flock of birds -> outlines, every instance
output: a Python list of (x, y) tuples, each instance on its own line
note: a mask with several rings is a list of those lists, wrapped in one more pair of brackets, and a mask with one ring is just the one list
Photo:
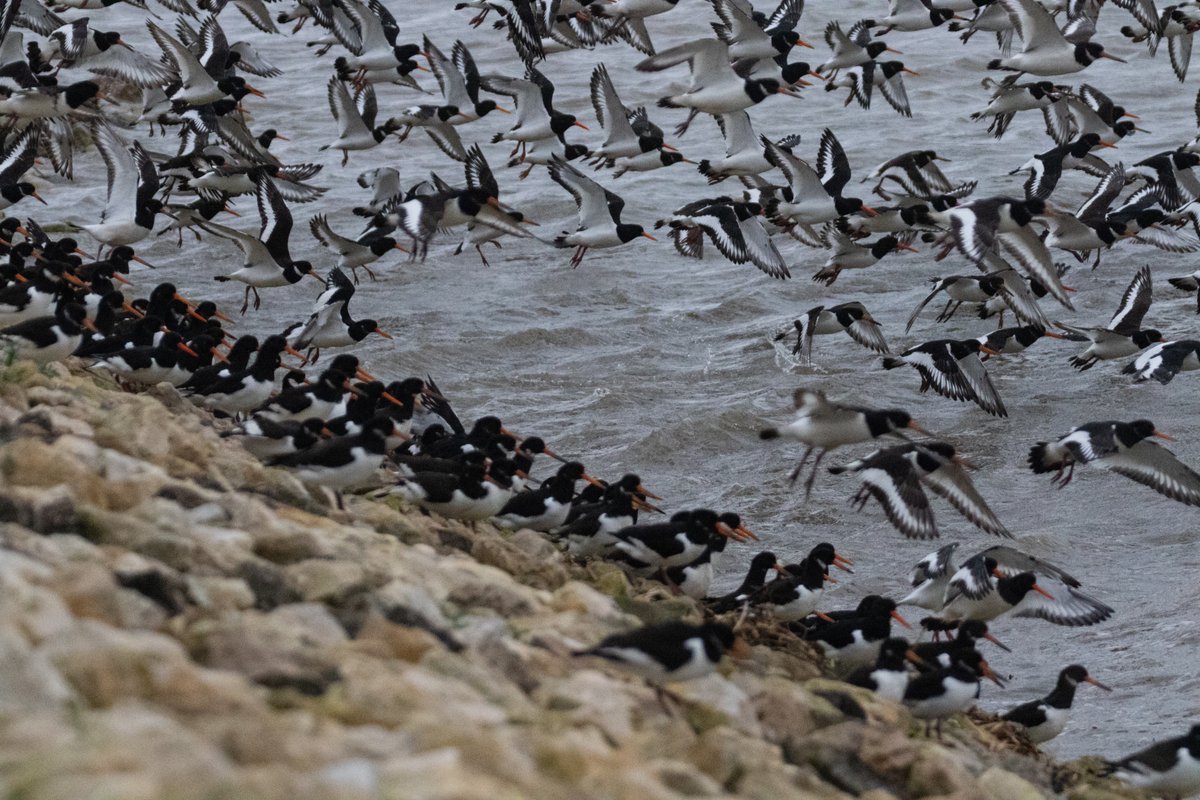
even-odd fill
[[(754, 613), (823, 648), (847, 680), (906, 706), (933, 725), (975, 704), (984, 677), (1004, 685), (975, 646), (986, 640), (1004, 649), (987, 625), (1005, 613), (1069, 626), (1096, 625), (1114, 612), (1063, 569), (1008, 545), (991, 546), (956, 564), (954, 543), (918, 562), (907, 597), (866, 596), (853, 610), (819, 609), (832, 567), (850, 571), (851, 561), (823, 542), (793, 565), (759, 552), (736, 591), (709, 598), (715, 568), (729, 543), (756, 540), (736, 513), (697, 508), (649, 524), (638, 515), (662, 512), (636, 474), (606, 483), (558, 455), (538, 436), (517, 436), (492, 415), (464, 426), (430, 376), (381, 382), (346, 352), (317, 367), (322, 351), (349, 348), (387, 330), (348, 311), (359, 280), (395, 250), (422, 261), (443, 232), (466, 229), (455, 253), (516, 240), (573, 251), (568, 263), (656, 235), (622, 218), (626, 202), (609, 187), (626, 172), (693, 170), (726, 193), (692, 200), (651, 225), (684, 257), (702, 258), (707, 242), (721, 257), (779, 279), (791, 278), (785, 243), (824, 250), (826, 260), (812, 280), (825, 286), (923, 244), (937, 261), (956, 253), (978, 271), (938, 279), (907, 321), (910, 331), (931, 302), (946, 300), (935, 321), (949, 320), (965, 304), (1002, 327), (972, 340), (934, 339), (894, 354), (864, 302), (818, 305), (794, 321), (796, 356), (811, 362), (814, 336), (846, 333), (891, 368), (912, 367), (926, 390), (1003, 418), (1009, 413), (988, 372), (996, 357), (1020, 353), (1045, 336), (1087, 344), (1071, 363), (1080, 370), (1120, 358), (1135, 381), (1167, 381), (1200, 365), (1200, 340), (1173, 340), (1142, 324), (1153, 301), (1151, 270), (1137, 270), (1107, 324), (1085, 327), (1051, 320), (1040, 301), (1074, 309), (1057, 252), (1097, 266), (1105, 250), (1139, 244), (1179, 253), (1200, 251), (1200, 137), (1128, 166), (1099, 156), (1139, 129), (1136, 116), (1092, 85), (1059, 83), (1101, 59), (1120, 60), (1094, 39), (1104, 0), (1073, 0), (1061, 7), (1025, 0), (891, 0), (885, 16), (827, 24), (824, 57), (801, 35), (804, 0), (784, 0), (768, 15), (745, 0), (477, 0), (455, 5), (477, 29), (490, 19), (512, 53), (507, 74), (481, 73), (466, 45), (413, 37), (380, 0), (305, 0), (273, 10), (260, 0), (232, 3), (263, 35), (230, 43), (219, 20), (228, 0), (160, 0), (177, 18), (171, 26), (141, 0), (122, 0), (143, 12), (151, 46), (137, 50), (103, 21), (112, 0), (6, 0), (0, 4), (0, 114), (7, 122), (0, 165), (0, 250), (0, 347), (41, 364), (76, 356), (133, 391), (166, 381), (229, 423), (222, 432), (261, 459), (323, 489), (395, 496), (447, 517), (543, 531), (575, 558), (603, 558), (705, 603), (712, 615)], [(868, 172), (878, 204), (847, 195), (852, 166), (834, 130), (823, 130), (813, 159), (797, 137), (756, 135), (750, 111), (787, 114), (783, 101), (816, 84), (866, 108), (880, 100), (900, 115), (912, 115), (904, 80), (919, 74), (895, 58), (906, 33), (934, 29), (967, 41), (979, 31), (995, 34), (998, 50), (984, 83), (991, 96), (972, 117), (1003, 138), (1015, 115), (1041, 113), (1050, 141), (1014, 173), (1027, 173), (1023, 196), (978, 196), (978, 181), (949, 178), (932, 148), (900, 153)], [(860, 509), (873, 499), (901, 535), (922, 540), (939, 536), (929, 494), (937, 495), (985, 535), (1012, 536), (975, 487), (964, 455), (920, 427), (907, 410), (860, 407), (799, 388), (792, 422), (762, 430), (762, 438), (796, 441), (808, 448), (792, 475), (810, 493), (830, 450), (882, 440), (890, 445), (827, 470), (861, 483), (852, 500)], [(309, 217), (310, 234), (327, 253), (321, 265), (292, 257), (293, 208), (321, 201), (320, 163), (285, 164), (270, 150), (279, 130), (250, 131), (248, 111), (264, 88), (287, 79), (256, 47), (288, 25), (317, 28), (316, 57), (336, 49), (326, 90), (336, 135), (320, 147), (348, 158), (423, 130), (463, 182), (437, 175), (405, 187), (396, 168), (376, 165), (359, 175), (361, 232), (351, 233), (323, 210)], [(309, 319), (269, 336), (238, 335), (214, 302), (192, 302), (167, 282), (134, 299), (130, 265), (150, 266), (133, 247), (162, 234), (207, 237), (206, 252), (236, 266), (213, 277), (244, 284), (243, 315), (262, 304), (261, 290), (323, 282)], [(1029, 449), (1029, 469), (1066, 487), (1078, 463), (1114, 472), (1186, 505), (1200, 505), (1200, 476), (1154, 440), (1170, 438), (1147, 420), (1089, 422)], [(578, 654), (617, 661), (660, 687), (711, 673), (725, 653), (743, 653), (735, 625), (658, 624), (612, 637)], [(78, 129), (86, 129), (107, 170), (107, 202), (100, 220), (74, 226), (96, 244), (93, 256), (72, 236), (55, 238), (27, 212), (33, 200), (51, 204), (25, 175), (42, 162), (67, 179), (74, 175)], [(558, 109), (548, 67), (562, 51), (605, 48), (638, 50), (634, 79), (668, 86), (654, 109), (626, 106), (605, 62), (590, 74), (590, 98), (604, 142), (567, 141), (588, 124)], [(501, 200), (500, 181), (475, 137), (511, 149), (505, 164), (523, 181), (537, 171), (574, 198), (578, 223), (550, 238), (536, 235), (531, 217)], [(1110, 765), (1119, 778), (1154, 791), (1182, 795), (1200, 792), (1200, 726)], [(1111, 0), (1129, 19), (1120, 34), (1154, 53), (1165, 42), (1174, 75), (1185, 80), (1200, 2), (1155, 9), (1152, 0)], [(1003, 714), (1038, 744), (1060, 734), (1080, 683), (1101, 684), (1081, 665), (1069, 665), (1046, 696)], [(661, 109), (687, 113), (672, 132), (680, 140), (697, 116), (713, 116), (725, 141), (725, 154), (693, 163), (650, 118)], [(677, 7), (716, 15), (687, 42), (658, 51), (650, 35), (657, 24), (684, 24)], [(934, 639), (919, 644), (891, 634), (904, 605), (932, 611), (920, 624)], [(1098, 182), (1074, 211), (1055, 192), (1066, 171), (1084, 171)], [(214, 221), (248, 195), (258, 210), (257, 232)], [(376, 89), (424, 92), (416, 105), (382, 111)], [(143, 107), (131, 127), (110, 95), (141, 90)], [(1200, 299), (1200, 270), (1169, 282)], [(530, 477), (542, 456), (562, 462), (544, 481)], [(151, 147), (154, 130), (179, 142), (170, 154)], [(503, 119), (495, 135), (482, 134), (481, 118)], [(425, 71), (437, 80), (431, 93), (416, 80)]]

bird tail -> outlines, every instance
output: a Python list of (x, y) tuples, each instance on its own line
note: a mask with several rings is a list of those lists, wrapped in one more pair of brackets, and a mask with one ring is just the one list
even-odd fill
[(1182, 277), (1180, 278), (1169, 278), (1168, 281), (1171, 285), (1178, 289), (1186, 291), (1195, 291), (1198, 287), (1196, 279), (1189, 277)]
[(895, 357), (883, 357), (882, 364), (883, 368), (889, 370), (903, 366), (907, 363), (903, 359)]
[(1039, 442), (1030, 449), (1028, 459), (1028, 463), (1032, 471), (1036, 474), (1041, 474), (1058, 469), (1058, 464), (1051, 463), (1048, 454), (1048, 442)]
[(496, 133), (491, 140), (491, 143), (495, 144), (500, 143), (503, 139), (503, 135), (500, 133)]
[(671, 109), (676, 108), (681, 108), (684, 107), (674, 101), (673, 97), (667, 96), (659, 99), (657, 103), (658, 107)]
[(566, 235), (555, 236), (551, 243), (558, 248), (565, 248), (571, 246), (566, 243)]
[(220, 282), (227, 282), (231, 280), (230, 276), (221, 275), (217, 275), (219, 276), (214, 276), (213, 280)]
[(778, 438), (780, 434), (777, 428), (767, 428), (761, 430), (759, 436), (760, 440), (772, 440)]

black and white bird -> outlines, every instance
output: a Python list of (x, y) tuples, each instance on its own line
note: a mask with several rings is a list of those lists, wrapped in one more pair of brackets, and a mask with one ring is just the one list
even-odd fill
[(1058, 76), (1080, 71), (1102, 57), (1123, 63), (1124, 60), (1107, 53), (1101, 44), (1091, 41), (1072, 43), (1066, 39), (1047, 10), (1035, 0), (996, 0), (1008, 14), (1014, 27), (1024, 43), (1022, 52), (1009, 57), (991, 60), (988, 69), (1002, 69), (1042, 76)]
[[(890, 637), (892, 620), (896, 621), (905, 627), (912, 627), (896, 610), (895, 602), (886, 598), (878, 598), (863, 609), (861, 614), (856, 613), (815, 628), (804, 636), (807, 640), (816, 642), (828, 657), (836, 660), (841, 670), (850, 671), (877, 661), (882, 643)], [(793, 627), (803, 623), (793, 623)]]
[(1024, 560), (1006, 557), (1012, 550), (990, 548), (966, 561), (950, 579), (940, 614), (945, 620), (978, 620), (987, 622), (1010, 612), (1017, 617), (1034, 617), (1059, 625), (1073, 627), (1094, 625), (1107, 619), (1114, 613), (1112, 608), (1064, 582), (1052, 584), (1053, 595), (1040, 582), (1048, 579), (1040, 564), (1033, 564), (1038, 573), (1024, 568)]
[[(813, 336), (844, 333), (863, 347), (878, 353), (885, 354), (890, 352), (879, 322), (870, 314), (861, 302), (853, 301), (829, 307), (817, 306), (808, 310), (803, 316), (793, 322), (797, 335), (797, 341), (792, 351), (793, 355), (799, 354), (805, 361), (811, 363)], [(775, 341), (782, 341), (790, 332), (786, 331), (775, 336)]]
[(767, 428), (760, 431), (760, 438), (764, 440), (783, 439), (800, 441), (808, 447), (790, 477), (793, 482), (797, 480), (813, 451), (817, 451), (811, 474), (805, 485), (806, 493), (810, 493), (821, 461), (827, 452), (838, 447), (865, 442), (890, 434), (902, 436), (905, 429), (924, 432), (906, 411), (895, 409), (873, 409), (830, 402), (822, 391), (797, 388), (792, 396), (796, 415), (793, 421), (784, 426)]
[(776, 219), (785, 227), (801, 226), (811, 243), (818, 242), (821, 237), (811, 228), (857, 211), (873, 216), (878, 213), (858, 198), (846, 197), (842, 194), (851, 177), (851, 170), (847, 156), (831, 129), (824, 129), (819, 143), (816, 169), (795, 156), (787, 149), (764, 136), (760, 137), (766, 159), (782, 172), (787, 181), (787, 186), (781, 196), (766, 207), (767, 215)]
[[(745, 110), (715, 116), (725, 142), (725, 155), (721, 158), (700, 160), (697, 166), (698, 171), (707, 178), (709, 184), (716, 184), (730, 177), (756, 176), (771, 169), (773, 165), (765, 158), (759, 138), (753, 129), (750, 117)], [(789, 146), (799, 143), (799, 136), (784, 138), (780, 146)]]
[(1037, 474), (1056, 472), (1052, 482), (1060, 488), (1071, 482), (1076, 464), (1087, 464), (1119, 474), (1144, 485), (1169, 498), (1188, 505), (1200, 505), (1200, 475), (1179, 461), (1171, 451), (1151, 441), (1150, 436), (1172, 441), (1170, 436), (1157, 430), (1151, 421), (1143, 419), (1127, 423), (1118, 421), (1091, 422), (1076, 428), (1053, 442), (1039, 442), (1031, 448), (1028, 458), (1029, 467)]
[(368, 422), (360, 433), (323, 440), (309, 449), (273, 459), (271, 465), (285, 467), (303, 482), (334, 490), (339, 508), (343, 508), (342, 490), (362, 486), (371, 482), (382, 464), (387, 449), (387, 439), (393, 429), (394, 422), (388, 417), (378, 417)]
[(976, 650), (960, 651), (950, 667), (941, 668), (933, 672), (921, 674), (910, 679), (903, 696), (903, 701), (915, 718), (926, 720), (926, 735), (934, 727), (940, 739), (942, 720), (957, 713), (966, 712), (980, 695), (980, 681), (984, 676), (1003, 687), (1003, 682)]
[(919, 659), (908, 640), (900, 637), (894, 637), (884, 641), (880, 648), (878, 657), (874, 665), (859, 668), (847, 677), (846, 682), (874, 691), (879, 697), (896, 702), (902, 701), (910, 679), (910, 663), (918, 663)]
[(747, 602), (753, 594), (765, 586), (767, 577), (770, 571), (782, 572), (784, 566), (780, 564), (776, 555), (770, 551), (762, 551), (751, 559), (746, 575), (738, 587), (722, 596), (708, 600), (709, 605), (715, 613), (722, 613), (737, 609)]
[(869, 268), (891, 253), (898, 251), (917, 252), (916, 248), (893, 235), (886, 235), (870, 243), (859, 244), (844, 230), (836, 226), (830, 226), (824, 233), (823, 239), (827, 242), (829, 254), (823, 266), (811, 279), (815, 282), (822, 283), (826, 286), (832, 286), (843, 270)]
[(951, 223), (951, 234), (954, 245), (963, 255), (986, 272), (994, 271), (1000, 248), (1017, 261), (1026, 272), (1040, 281), (1054, 298), (1067, 308), (1074, 309), (1048, 250), (1039, 235), (1030, 224), (1035, 220), (1055, 213), (1044, 200), (1036, 198), (1023, 200), (999, 196), (980, 199), (957, 205), (945, 212)]
[(60, 303), (52, 316), (37, 317), (0, 329), (0, 353), (4, 353), (5, 361), (28, 359), (42, 365), (65, 359), (77, 349), (83, 340), (83, 328), (94, 330), (94, 325), (87, 319), (85, 306), (74, 303)]
[(954, 542), (946, 545), (918, 561), (910, 575), (911, 592), (899, 601), (897, 605), (914, 605), (932, 610), (940, 610), (944, 604), (944, 598), (950, 579), (957, 570), (952, 558), (960, 543)]
[(998, 138), (1002, 138), (1016, 114), (1022, 111), (1043, 110), (1058, 102), (1070, 87), (1059, 87), (1050, 81), (1018, 83), (1014, 80), (994, 81), (989, 78), (984, 80), (984, 86), (994, 91), (985, 109), (970, 114), (971, 120), (990, 119), (988, 131)]
[(374, 90), (370, 83), (363, 83), (356, 87), (352, 96), (345, 83), (336, 75), (330, 79), (327, 88), (327, 96), (330, 110), (338, 129), (338, 137), (331, 142), (319, 148), (320, 150), (333, 149), (342, 151), (342, 167), (347, 164), (350, 151), (368, 150), (383, 142), (385, 138), (400, 127), (392, 119), (379, 126), (374, 125), (379, 110)]
[(701, 258), (703, 254), (703, 241), (706, 236), (723, 256), (734, 263), (752, 263), (769, 276), (782, 279), (791, 277), (786, 263), (760, 219), (762, 208), (759, 204), (735, 201), (728, 197), (695, 200), (676, 210), (670, 218), (656, 221), (655, 227), (669, 226), (671, 238), (677, 252), (687, 257)]
[(596, 656), (615, 663), (654, 684), (659, 685), (696, 679), (712, 673), (727, 652), (734, 658), (746, 657), (749, 649), (745, 642), (736, 635), (732, 628), (722, 623), (708, 623), (696, 625), (678, 621), (672, 621), (648, 626), (629, 632), (610, 635), (592, 648), (576, 653), (577, 656)]
[(575, 483), (585, 477), (584, 466), (578, 462), (568, 462), (560, 467), (556, 474), (547, 479), (537, 490), (515, 494), (497, 514), (496, 519), (500, 525), (513, 528), (526, 528), (544, 532), (553, 530), (563, 525), (567, 518), (575, 492)]
[(656, 241), (641, 225), (620, 222), (625, 203), (621, 197), (607, 190), (562, 159), (554, 159), (549, 166), (549, 176), (574, 198), (577, 206), (578, 226), (574, 232), (565, 231), (553, 240), (554, 246), (561, 248), (574, 247), (575, 251), (570, 262), (572, 267), (577, 267), (589, 249), (615, 247), (641, 237)]
[(1089, 369), (1101, 360), (1109, 360), (1129, 356), (1163, 340), (1161, 333), (1154, 329), (1142, 329), (1142, 322), (1152, 303), (1152, 280), (1149, 265), (1144, 265), (1135, 275), (1123, 293), (1119, 306), (1107, 326), (1088, 328), (1072, 326), (1055, 322), (1056, 326), (1066, 333), (1065, 338), (1075, 341), (1090, 341), (1089, 346), (1084, 351), (1070, 359), (1070, 364), (1081, 371)]
[(320, 279), (308, 261), (291, 259), (289, 241), (293, 223), (292, 215), (272, 178), (263, 172), (254, 174), (256, 202), (261, 224), (258, 236), (210, 222), (197, 223), (202, 229), (235, 243), (243, 253), (243, 262), (240, 268), (229, 274), (213, 277), (220, 282), (236, 281), (246, 284), (242, 314), (246, 312), (253, 292), (255, 310), (259, 309), (261, 302), (258, 290), (262, 288), (279, 287), (297, 283), (307, 275)]
[(397, 485), (387, 490), (392, 495), (401, 497), (423, 508), (449, 518), (475, 522), (496, 516), (513, 496), (511, 482), (503, 486), (481, 462), (465, 466), (459, 473), (432, 472), (419, 472), (410, 477), (400, 479)]
[(257, 458), (263, 461), (297, 452), (314, 446), (320, 439), (326, 423), (318, 418), (312, 418), (301, 421), (289, 420), (281, 423), (268, 419), (254, 416), (232, 430), (221, 432), (221, 436), (235, 439), (248, 451)]
[(100, 31), (89, 27), (89, 17), (80, 17), (50, 33), (47, 47), (41, 57), (51, 62), (58, 55), (62, 67), (87, 69), (95, 74), (119, 79), (123, 82), (142, 87), (165, 86), (171, 83), (175, 76), (163, 63), (154, 60), (130, 47), (117, 31)]
[(312, 361), (317, 361), (321, 348), (348, 347), (360, 342), (373, 333), (392, 340), (392, 335), (380, 327), (377, 321), (372, 319), (353, 320), (349, 312), (349, 302), (355, 292), (355, 286), (339, 268), (335, 267), (327, 275), (325, 289), (313, 303), (313, 312), (305, 323), (288, 336), (290, 345), (298, 351), (308, 351)]
[(925, 442), (881, 449), (864, 458), (828, 469), (832, 474), (853, 473), (864, 483), (852, 500), (860, 509), (872, 495), (881, 505), (890, 522), (905, 536), (922, 539), (938, 537), (938, 531), (924, 486), (943, 497), (980, 530), (993, 535), (1011, 537), (1009, 532), (976, 489), (965, 469), (966, 463), (952, 445), (940, 442)]
[(884, 356), (883, 364), (884, 369), (893, 369), (906, 365), (913, 367), (921, 376), (920, 392), (933, 388), (936, 393), (954, 400), (974, 403), (993, 416), (1006, 417), (1007, 411), (980, 358), (980, 353), (996, 354), (977, 339), (959, 340), (942, 339), (926, 342), (895, 356)]
[(131, 147), (109, 123), (99, 120), (93, 127), (95, 142), (107, 169), (107, 187), (106, 204), (99, 223), (77, 226), (103, 244), (113, 248), (139, 242), (151, 233), (156, 215), (163, 205), (155, 196), (160, 186), (156, 166), (137, 140)]
[(1200, 724), (1192, 726), (1187, 734), (1156, 743), (1141, 751), (1106, 765), (1107, 771), (1134, 787), (1147, 790), (1153, 793), (1185, 797), (1200, 793)]
[(948, 321), (963, 303), (985, 303), (1002, 293), (1004, 288), (1004, 281), (1001, 276), (988, 274), (972, 276), (952, 276), (945, 278), (933, 278), (934, 288), (931, 292), (914, 310), (907, 322), (905, 332), (909, 332), (925, 306), (941, 293), (945, 292), (947, 299), (946, 305), (934, 320), (938, 322)]
[(363, 268), (373, 280), (377, 279), (375, 274), (368, 266), (392, 251), (409, 252), (390, 236), (370, 236), (358, 241), (343, 236), (332, 230), (325, 214), (316, 214), (309, 220), (310, 231), (319, 244), (335, 253), (338, 257), (337, 268), (344, 269), (349, 268), (357, 281), (357, 268)]
[(1200, 340), (1185, 339), (1154, 344), (1123, 368), (1122, 373), (1134, 376), (1135, 382), (1142, 382), (1153, 379), (1165, 385), (1171, 381), (1179, 372), (1200, 369)]
[(1068, 720), (1076, 689), (1080, 683), (1089, 683), (1107, 691), (1111, 689), (1090, 675), (1084, 665), (1072, 664), (1060, 671), (1055, 688), (1043, 698), (1021, 704), (1003, 713), (1001, 718), (1015, 725), (1024, 731), (1032, 743), (1041, 744), (1056, 737), (1064, 730)]

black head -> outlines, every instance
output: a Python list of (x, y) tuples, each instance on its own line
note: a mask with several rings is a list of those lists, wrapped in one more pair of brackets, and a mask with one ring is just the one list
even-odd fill
[(715, 660), (728, 651), (733, 648), (737, 637), (731, 627), (722, 623), (706, 623), (700, 627), (700, 634), (704, 642), (706, 653)]
[(1103, 57), (1106, 57), (1104, 49), (1102, 45), (1096, 42), (1079, 43), (1075, 47), (1075, 59), (1079, 64), (1087, 65)]
[(1156, 430), (1154, 423), (1145, 419), (1139, 419), (1122, 426), (1118, 425), (1116, 432), (1118, 438), (1124, 445), (1129, 446), (1155, 434)]
[(559, 479), (563, 479), (571, 481), (576, 481), (582, 478), (585, 473), (585, 469), (583, 464), (579, 462), (568, 462), (560, 467), (556, 474)]
[(798, 62), (785, 65), (781, 70), (781, 76), (785, 84), (790, 85), (794, 85), (804, 77), (812, 72), (811, 66), (804, 62)]
[(916, 462), (921, 469), (927, 472), (931, 472), (939, 468), (947, 461), (954, 460), (956, 453), (955, 447), (947, 443), (934, 441), (932, 442), (923, 442), (915, 451)]
[(565, 148), (564, 153), (565, 159), (568, 161), (574, 160), (588, 155), (590, 151), (588, 150), (586, 146), (579, 144), (568, 144)]
[(63, 93), (68, 106), (73, 109), (77, 108), (83, 104), (97, 97), (100, 92), (100, 87), (95, 82), (89, 81), (82, 81), (67, 86)]
[(520, 448), (527, 453), (537, 455), (545, 452), (545, 443), (543, 439), (539, 437), (534, 436), (525, 438), (521, 443)]
[(744, 85), (746, 93), (754, 103), (758, 103), (770, 96), (779, 93), (783, 86), (778, 80), (767, 78), (769, 79), (750, 80), (746, 80)]
[(871, 249), (871, 254), (877, 258), (881, 258), (892, 252), (897, 248), (899, 241), (895, 236), (888, 235), (881, 238), (872, 244)]
[(645, 236), (645, 232), (643, 227), (639, 225), (622, 223), (616, 226), (616, 232), (619, 239), (622, 243), (626, 243), (638, 237)]
[(939, 26), (950, 20), (954, 16), (954, 12), (948, 9), (933, 9), (930, 13), (930, 17), (931, 21), (935, 27)]
[(808, 559), (821, 563), (826, 571), (833, 562), (836, 556), (836, 551), (833, 545), (827, 542), (822, 542), (811, 549), (808, 555)]
[(369, 246), (371, 253), (377, 256), (381, 256), (391, 250), (396, 249), (397, 242), (392, 237), (382, 237), (371, 242)]
[(1085, 681), (1090, 676), (1087, 670), (1084, 666), (1077, 664), (1072, 664), (1062, 670), (1059, 676), (1059, 681), (1073, 686)]
[(550, 126), (553, 133), (557, 136), (564, 134), (569, 129), (577, 124), (577, 120), (575, 116), (570, 114), (556, 112), (551, 118)]
[(884, 41), (878, 40), (869, 43), (866, 48), (866, 52), (870, 60), (876, 60), (883, 52), (887, 51), (888, 47)]
[(862, 211), (864, 207), (863, 201), (858, 198), (851, 198), (839, 197), (834, 199), (835, 208), (839, 216), (842, 216)]
[(751, 560), (749, 569), (753, 573), (757, 573), (765, 575), (767, 571), (775, 566), (778, 562), (777, 555), (770, 551), (762, 551), (754, 556)]
[(907, 412), (900, 410), (891, 409), (868, 412), (866, 416), (868, 428), (872, 435), (877, 437), (893, 431), (913, 427), (913, 420)]
[(1159, 330), (1153, 329), (1146, 329), (1135, 332), (1131, 337), (1132, 342), (1141, 349), (1148, 347), (1152, 344), (1164, 341), (1164, 338)]
[(393, 53), (398, 61), (403, 61), (411, 59), (422, 52), (421, 47), (413, 42), (408, 44), (400, 45), (393, 48)]
[(347, 375), (355, 375), (358, 371), (360, 360), (355, 356), (351, 354), (339, 354), (330, 364), (329, 369), (335, 369)]
[(905, 66), (902, 62), (893, 60), (885, 62), (879, 65), (882, 74), (885, 79), (890, 79), (899, 73), (905, 70)]
[(285, 337), (276, 334), (267, 337), (262, 343), (258, 349), (259, 355), (277, 355), (285, 350), (288, 345)]

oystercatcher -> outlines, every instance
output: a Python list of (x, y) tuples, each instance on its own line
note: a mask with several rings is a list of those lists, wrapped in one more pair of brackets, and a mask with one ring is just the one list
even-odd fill
[(875, 665), (861, 667), (850, 674), (846, 679), (847, 683), (872, 690), (880, 697), (896, 702), (902, 702), (910, 679), (909, 663), (918, 663), (921, 659), (906, 639), (893, 636), (882, 643)]
[(607, 190), (562, 159), (554, 159), (549, 166), (550, 177), (575, 198), (578, 214), (578, 229), (574, 232), (565, 232), (551, 242), (558, 248), (575, 247), (575, 252), (570, 261), (571, 267), (578, 267), (588, 249), (616, 247), (639, 237), (657, 241), (639, 225), (620, 222), (625, 203), (623, 199)]
[(697, 625), (676, 621), (645, 626), (630, 632), (609, 635), (593, 648), (576, 653), (577, 656), (596, 656), (611, 661), (657, 685), (690, 680), (711, 674), (727, 651), (734, 659), (748, 656), (749, 647), (729, 626), (722, 623), (708, 623)]
[(980, 692), (980, 678), (987, 677), (998, 685), (1003, 686), (1003, 682), (976, 650), (961, 651), (950, 667), (913, 677), (909, 682), (905, 690), (903, 701), (915, 718), (926, 720), (926, 736), (930, 734), (930, 726), (935, 726), (937, 737), (941, 739), (941, 723), (943, 719), (966, 710), (973, 705)]
[(1159, 793), (1168, 793), (1183, 797), (1193, 795), (1200, 790), (1200, 724), (1192, 726), (1187, 734), (1156, 743), (1145, 749), (1117, 761), (1106, 763), (1107, 770), (1116, 777), (1136, 787)]
[(28, 359), (42, 365), (67, 358), (78, 348), (82, 341), (84, 328), (94, 329), (94, 325), (86, 318), (86, 309), (81, 305), (74, 303), (60, 303), (52, 316), (37, 317), (11, 326), (0, 329), (0, 351), (9, 363), (15, 360)]
[(893, 369), (906, 365), (913, 367), (921, 376), (920, 392), (933, 388), (936, 393), (954, 400), (974, 402), (989, 414), (999, 417), (1007, 417), (1007, 411), (980, 358), (979, 353), (996, 354), (976, 339), (960, 340), (941, 339), (926, 342), (895, 356), (884, 356), (883, 369)]
[(323, 440), (309, 449), (274, 458), (268, 464), (287, 468), (303, 482), (333, 489), (339, 510), (344, 508), (341, 491), (367, 484), (376, 474), (384, 459), (387, 439), (394, 425), (390, 419), (382, 417), (369, 421), (359, 434)]
[(1188, 505), (1200, 505), (1200, 475), (1179, 461), (1171, 451), (1148, 440), (1152, 436), (1170, 441), (1172, 437), (1157, 430), (1151, 421), (1142, 419), (1127, 423), (1116, 421), (1094, 422), (1079, 426), (1053, 442), (1038, 442), (1029, 451), (1028, 464), (1035, 474), (1056, 471), (1052, 483), (1061, 488), (1071, 482), (1076, 463), (1089, 464), (1124, 476), (1144, 485), (1169, 498)]
[(1081, 371), (1089, 369), (1101, 360), (1109, 360), (1133, 355), (1155, 343), (1164, 341), (1161, 333), (1154, 329), (1141, 329), (1142, 322), (1152, 302), (1152, 281), (1149, 265), (1144, 265), (1135, 275), (1124, 292), (1117, 310), (1106, 327), (1086, 328), (1054, 323), (1068, 335), (1061, 337), (1076, 341), (1089, 341), (1090, 345), (1084, 351), (1070, 359), (1070, 364)]
[(1106, 691), (1112, 691), (1109, 687), (1092, 677), (1083, 665), (1073, 664), (1060, 671), (1055, 688), (1042, 699), (1021, 704), (1001, 715), (1003, 719), (1023, 729), (1032, 743), (1041, 744), (1058, 736), (1065, 728), (1078, 684), (1085, 681)]
[(890, 434), (903, 436), (902, 431), (907, 428), (923, 432), (907, 412), (897, 409), (876, 410), (830, 402), (822, 391), (797, 388), (792, 396), (796, 412), (795, 419), (785, 427), (761, 429), (759, 438), (770, 441), (777, 438), (794, 439), (806, 444), (807, 448), (801, 460), (790, 476), (793, 483), (798, 479), (804, 466), (814, 449), (818, 451), (810, 475), (805, 484), (806, 496), (810, 494), (821, 460), (828, 451), (844, 445), (861, 443)]
[[(872, 351), (885, 354), (890, 352), (879, 323), (867, 310), (861, 302), (854, 301), (829, 307), (817, 306), (809, 310), (800, 318), (793, 322), (797, 335), (797, 342), (792, 351), (793, 355), (800, 354), (805, 361), (811, 363), (812, 340), (815, 335), (826, 335), (844, 332), (857, 343)], [(788, 335), (786, 331), (775, 336), (775, 341), (780, 341)]]

